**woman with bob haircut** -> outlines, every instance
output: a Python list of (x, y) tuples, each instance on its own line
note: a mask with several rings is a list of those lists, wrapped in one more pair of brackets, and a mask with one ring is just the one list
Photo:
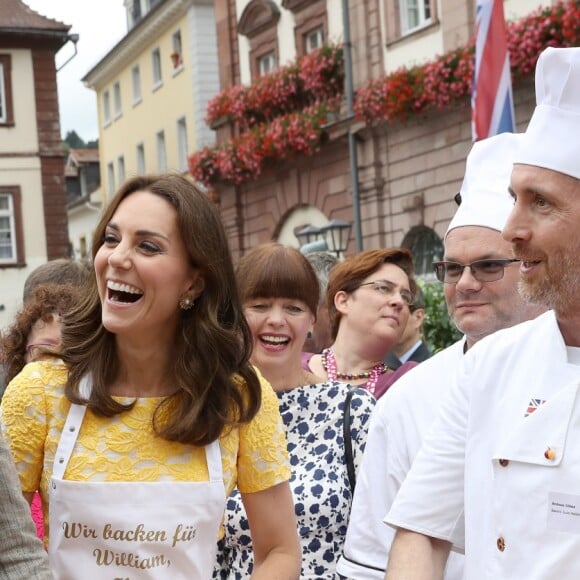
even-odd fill
[(31, 363), (8, 385), (2, 404), (2, 421), (26, 497), (40, 488), (49, 522), (46, 532), (52, 570), (56, 579), (84, 576), (92, 579), (131, 578), (168, 580), (211, 577), (227, 495), (237, 484), (249, 516), (254, 541), (256, 566), (252, 578), (298, 578), (300, 556), (291, 496), (284, 431), (273, 392), (257, 375), (250, 364), (251, 336), (243, 315), (225, 234), (213, 203), (187, 179), (176, 175), (131, 178), (121, 187), (104, 212), (95, 231), (92, 252), (94, 275), (77, 308), (64, 318), (61, 359)]
[[(330, 579), (335, 577), (335, 568), (342, 549), (347, 527), (352, 495), (344, 431), (346, 404), (350, 415), (350, 427), (346, 425), (346, 433), (352, 452), (349, 465), (355, 473), (361, 459), (374, 398), (363, 389), (356, 389), (349, 395), (350, 385), (342, 382), (324, 380), (301, 368), (301, 355), (305, 338), (315, 321), (319, 298), (319, 284), (311, 264), (298, 250), (275, 243), (267, 243), (254, 248), (241, 259), (236, 273), (245, 315), (253, 337), (252, 361), (274, 388), (286, 429), (292, 474), (290, 482), (295, 502), (295, 509), (302, 550), (302, 578)], [(226, 535), (220, 547), (214, 578), (240, 579), (249, 577), (253, 567), (252, 538), (248, 531), (248, 519), (238, 493), (235, 489), (228, 501), (226, 512)], [(353, 397), (348, 405), (347, 398)]]
[(353, 384), (361, 385), (377, 398), (383, 395), (392, 383), (417, 363), (406, 363), (394, 372), (383, 362), (387, 354), (398, 341), (406, 325), (416, 288), (411, 254), (405, 249), (379, 249), (364, 251), (347, 258), (331, 270), (327, 292), (327, 300), (333, 344), (319, 355), (303, 354), (303, 368), (329, 380), (345, 380)]

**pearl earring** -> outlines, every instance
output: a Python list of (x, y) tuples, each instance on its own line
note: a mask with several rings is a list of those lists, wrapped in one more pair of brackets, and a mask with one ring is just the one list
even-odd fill
[(188, 297), (184, 297), (180, 299), (179, 304), (180, 308), (183, 310), (188, 310), (192, 308), (194, 306), (195, 302), (194, 300)]

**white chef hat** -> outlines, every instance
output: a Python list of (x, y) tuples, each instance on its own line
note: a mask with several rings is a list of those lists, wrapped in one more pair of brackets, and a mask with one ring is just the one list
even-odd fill
[(501, 232), (513, 207), (513, 201), (508, 191), (514, 158), (523, 138), (523, 134), (504, 133), (476, 142), (473, 146), (467, 158), (464, 180), (460, 191), (461, 203), (449, 225), (446, 235), (454, 228), (465, 226), (477, 226), (490, 228)]
[(537, 63), (535, 77), (537, 104), (529, 124), (520, 150), (514, 159), (514, 163), (533, 165), (552, 170), (580, 179), (580, 144), (578, 138), (580, 134), (580, 47), (570, 48), (550, 48), (543, 51)]

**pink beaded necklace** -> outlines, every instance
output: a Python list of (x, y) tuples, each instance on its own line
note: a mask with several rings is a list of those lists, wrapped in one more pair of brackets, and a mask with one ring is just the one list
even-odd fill
[(335, 354), (329, 347), (321, 352), (321, 359), (322, 365), (327, 375), (329, 380), (354, 380), (367, 379), (367, 382), (363, 385), (370, 393), (374, 395), (379, 376), (388, 371), (389, 367), (384, 363), (380, 362), (375, 365), (372, 370), (358, 373), (344, 373), (338, 372)]

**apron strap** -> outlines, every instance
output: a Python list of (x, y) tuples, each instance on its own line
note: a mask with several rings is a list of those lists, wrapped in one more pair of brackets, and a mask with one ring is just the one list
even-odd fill
[(66, 419), (54, 459), (53, 470), (53, 477), (57, 479), (62, 479), (67, 466), (79, 433), (87, 407), (83, 405), (72, 404)]
[(221, 454), (219, 439), (217, 439), (205, 447), (206, 460), (208, 468), (209, 478), (211, 482), (223, 482), (223, 478)]
[[(79, 433), (86, 411), (86, 406), (82, 405), (72, 404), (66, 419), (56, 452), (53, 467), (53, 477), (57, 479), (62, 479), (67, 466)], [(79, 385), (79, 394), (88, 400), (92, 390), (92, 381), (89, 373), (81, 378)]]

